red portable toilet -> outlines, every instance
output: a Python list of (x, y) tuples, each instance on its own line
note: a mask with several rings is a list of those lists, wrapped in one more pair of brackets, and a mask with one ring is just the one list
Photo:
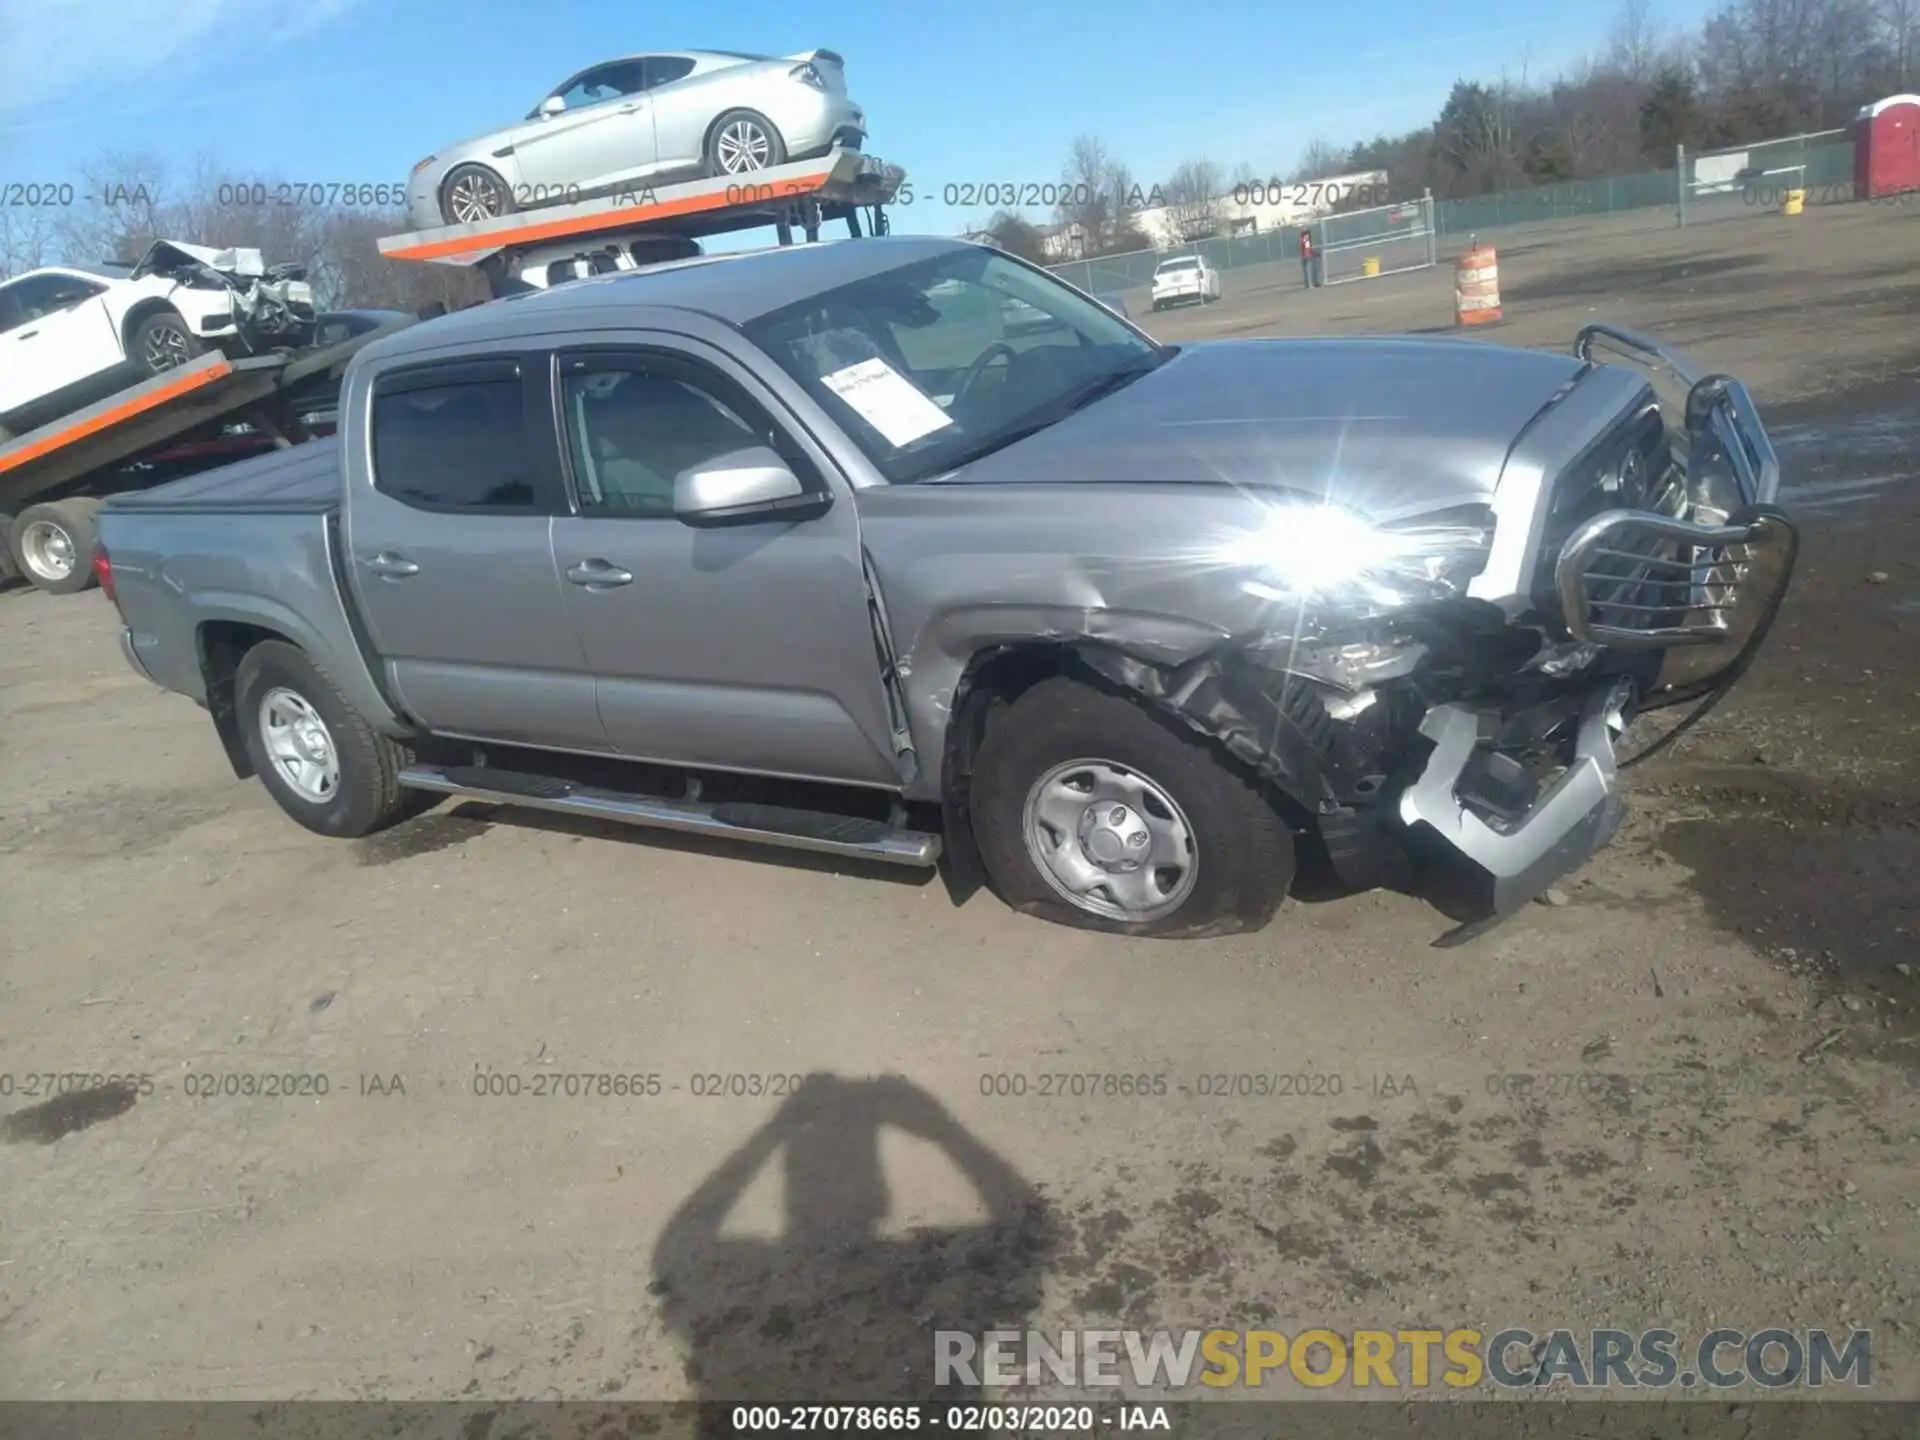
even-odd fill
[(1863, 199), (1920, 190), (1920, 95), (1902, 94), (1883, 99), (1862, 109), (1855, 121), (1855, 170), (1856, 196)]

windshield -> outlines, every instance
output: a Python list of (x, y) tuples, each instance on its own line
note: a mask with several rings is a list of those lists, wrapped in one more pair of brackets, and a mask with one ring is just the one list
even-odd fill
[(825, 408), (891, 483), (911, 483), (934, 476), (1064, 417), (1072, 409), (1159, 362), (1165, 352), (1110, 311), (1069, 286), (992, 249), (969, 247), (824, 292), (746, 325), (745, 332)]

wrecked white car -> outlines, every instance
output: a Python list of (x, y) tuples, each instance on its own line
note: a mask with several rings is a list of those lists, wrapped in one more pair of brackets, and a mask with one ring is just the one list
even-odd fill
[(278, 348), (298, 348), (311, 342), (315, 318), (313, 295), (300, 265), (266, 265), (259, 249), (215, 248), (159, 239), (135, 265), (53, 266), (33, 270), (0, 284), (0, 427), (18, 432), (81, 407), (131, 383), (187, 363), (213, 347), (244, 356)]

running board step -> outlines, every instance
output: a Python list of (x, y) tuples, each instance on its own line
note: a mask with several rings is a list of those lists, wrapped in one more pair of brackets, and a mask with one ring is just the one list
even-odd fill
[(481, 802), (528, 807), (686, 833), (720, 837), (787, 848), (919, 867), (935, 866), (942, 849), (940, 835), (895, 827), (885, 822), (764, 804), (673, 800), (592, 787), (552, 777), (485, 767), (417, 765), (403, 769), (397, 778), (402, 786)]

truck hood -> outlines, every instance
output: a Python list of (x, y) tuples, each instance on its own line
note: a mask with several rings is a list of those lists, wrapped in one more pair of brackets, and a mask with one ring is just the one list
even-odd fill
[(1511, 445), (1534, 417), (1557, 398), (1585, 366), (1573, 358), (1451, 339), (1342, 338), (1200, 342), (1185, 346), (1155, 371), (1049, 428), (941, 478), (939, 484), (1192, 483), (1295, 492), (1336, 499), (1382, 521), (1490, 499)]

